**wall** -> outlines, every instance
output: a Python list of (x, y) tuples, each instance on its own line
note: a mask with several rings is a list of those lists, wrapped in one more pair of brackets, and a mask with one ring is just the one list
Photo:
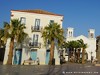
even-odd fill
[[(49, 15), (41, 14), (31, 13), (19, 12), (15, 11), (11, 11), (11, 14), (13, 14), (13, 18), (12, 16), (11, 19), (19, 19), (19, 21), (21, 17), (25, 17), (26, 19), (26, 26), (25, 24), (26, 27), (25, 32), (28, 33), (30, 39), (32, 40), (33, 36), (33, 34), (38, 34), (39, 36), (39, 37), (38, 41), (41, 42), (41, 48), (34, 48), (37, 49), (37, 58), (38, 56), (40, 60), (40, 64), (45, 64), (46, 52), (46, 47), (45, 49), (43, 38), (40, 37), (42, 36), (41, 32), (33, 32), (32, 34), (31, 27), (32, 26), (36, 25), (35, 24), (35, 19), (40, 19), (40, 26), (44, 28), (46, 26), (49, 24), (50, 20), (55, 20), (53, 21), (61, 25), (61, 29), (62, 28), (62, 24), (63, 16), (59, 16)], [(26, 47), (23, 48), (22, 55), (22, 59), (21, 64), (23, 64), (24, 60), (26, 60), (30, 57), (29, 53), (30, 51), (29, 47), (24, 46)], [(59, 63), (59, 57), (58, 59), (57, 55), (55, 55), (57, 63), (58, 65)], [(57, 54), (57, 51), (54, 52)]]
[(77, 37), (66, 38), (68, 39), (66, 41), (78, 40), (82, 39), (84, 42), (85, 43), (87, 44), (86, 52), (88, 53), (88, 60), (91, 60), (91, 53), (92, 51), (92, 56), (93, 56), (95, 60), (96, 58), (96, 39), (94, 38), (95, 39), (88, 38), (82, 35), (81, 35)]

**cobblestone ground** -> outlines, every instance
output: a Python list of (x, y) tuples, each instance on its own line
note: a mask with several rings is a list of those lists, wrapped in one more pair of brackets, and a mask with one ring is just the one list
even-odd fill
[(64, 64), (66, 65), (51, 66), (44, 65), (46, 66), (42, 65), (17, 65), (19, 66), (15, 65), (12, 66), (8, 65), (0, 65), (0, 75), (100, 75), (100, 67), (99, 67), (88, 65), (73, 64)]

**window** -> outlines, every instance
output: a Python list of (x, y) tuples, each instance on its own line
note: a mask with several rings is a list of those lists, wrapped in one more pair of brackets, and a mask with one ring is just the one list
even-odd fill
[(70, 36), (70, 30), (69, 32), (69, 38)]
[(93, 38), (93, 33), (90, 34), (91, 38)]
[(39, 35), (35, 34), (33, 36), (33, 42), (38, 42), (38, 39)]
[(72, 31), (71, 33), (71, 38), (72, 36)]
[(39, 46), (38, 39), (39, 35), (35, 34), (33, 36), (33, 44), (32, 42), (33, 46)]
[(40, 26), (40, 19), (35, 19), (35, 26)]
[(40, 28), (40, 19), (35, 19), (35, 24), (34, 28), (35, 30), (39, 30)]
[(38, 35), (36, 35), (36, 42), (38, 42)]
[(50, 24), (53, 24), (54, 22), (54, 20), (50, 20)]
[(25, 17), (22, 17), (20, 18), (21, 24), (26, 24), (26, 18)]
[(72, 31), (69, 31), (69, 37), (72, 37), (73, 36)]

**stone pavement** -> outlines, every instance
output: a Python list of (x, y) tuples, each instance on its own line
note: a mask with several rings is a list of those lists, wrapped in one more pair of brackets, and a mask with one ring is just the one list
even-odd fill
[(0, 75), (100, 75), (100, 67), (89, 65), (74, 64), (66, 64), (64, 65), (58, 65), (54, 66), (46, 65), (17, 65), (19, 66), (15, 65), (12, 66), (8, 65), (0, 65)]

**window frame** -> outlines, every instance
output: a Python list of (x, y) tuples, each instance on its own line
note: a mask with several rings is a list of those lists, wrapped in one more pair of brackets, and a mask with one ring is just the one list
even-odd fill
[(50, 20), (49, 24), (53, 24), (54, 22), (54, 20)]
[(24, 17), (20, 17), (21, 24), (27, 25), (26, 24), (26, 18)]
[(36, 28), (38, 26), (40, 26), (40, 19), (35, 19), (35, 24)]

